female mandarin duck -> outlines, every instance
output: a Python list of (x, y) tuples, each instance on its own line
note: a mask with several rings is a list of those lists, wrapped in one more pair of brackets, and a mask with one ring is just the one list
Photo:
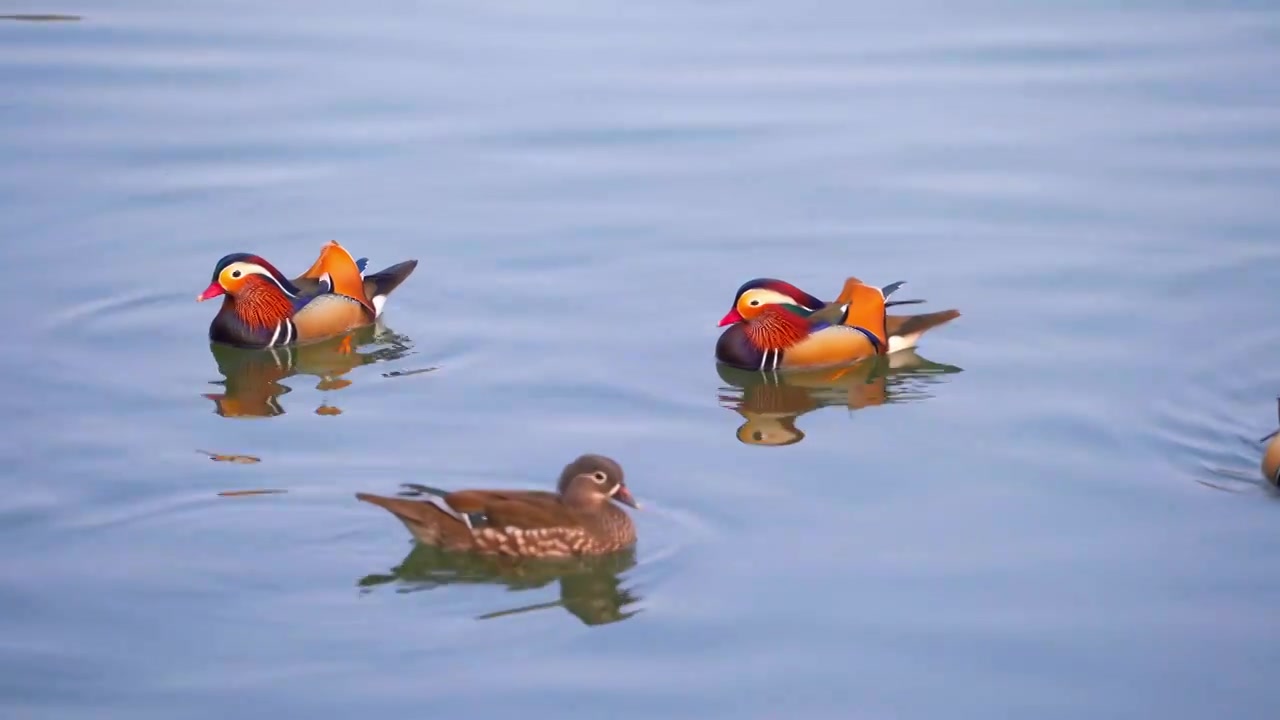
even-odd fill
[(381, 315), (387, 296), (405, 280), (417, 266), (417, 260), (404, 261), (369, 276), (362, 274), (367, 259), (356, 260), (338, 243), (331, 241), (322, 248), (319, 258), (307, 271), (293, 280), (287, 279), (271, 264), (257, 255), (236, 253), (225, 256), (216, 265), (210, 286), (196, 298), (201, 302), (224, 294), (225, 298), (209, 329), (209, 340), (249, 348), (269, 348), (322, 339), (372, 322)]
[(549, 558), (607, 554), (633, 546), (637, 538), (631, 518), (611, 501), (640, 508), (626, 487), (622, 469), (616, 461), (600, 455), (584, 454), (562, 469), (556, 493), (541, 491), (471, 490), (450, 492), (413, 484), (403, 486), (428, 497), (425, 501), (357, 493), (357, 499), (382, 507), (397, 517), (421, 543), (452, 551), (468, 551), (488, 555)]
[(721, 362), (734, 367), (753, 370), (810, 369), (840, 365), (913, 347), (925, 331), (960, 316), (956, 309), (910, 316), (887, 316), (885, 310), (888, 306), (918, 303), (923, 300), (887, 301), (887, 297), (905, 283), (900, 281), (879, 289), (850, 276), (836, 301), (827, 303), (781, 280), (766, 278), (752, 279), (738, 289), (733, 306), (720, 322), (720, 326), (731, 325), (721, 335), (716, 346), (716, 357)]

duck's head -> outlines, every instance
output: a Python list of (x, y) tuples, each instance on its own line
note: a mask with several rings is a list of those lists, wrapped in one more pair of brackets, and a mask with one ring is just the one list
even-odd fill
[(559, 492), (567, 499), (576, 504), (594, 507), (599, 507), (613, 500), (636, 509), (641, 508), (625, 485), (625, 479), (621, 466), (615, 461), (602, 455), (584, 454), (569, 464), (563, 470), (558, 483)]
[(823, 301), (782, 280), (770, 278), (756, 278), (745, 283), (737, 290), (731, 310), (719, 321), (719, 326), (723, 326), (751, 320), (760, 314), (767, 305), (785, 304), (793, 305), (812, 311), (823, 307)]
[(211, 282), (204, 292), (197, 296), (198, 301), (208, 300), (225, 294), (235, 297), (252, 288), (274, 287), (286, 295), (293, 296), (298, 295), (298, 289), (271, 264), (259, 256), (247, 253), (234, 253), (225, 256), (217, 264), (212, 275)]

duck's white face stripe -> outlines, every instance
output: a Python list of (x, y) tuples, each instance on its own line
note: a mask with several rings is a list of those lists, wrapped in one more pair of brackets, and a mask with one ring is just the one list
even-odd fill
[(794, 305), (810, 311), (815, 310), (802, 304), (797, 300), (783, 293), (767, 289), (755, 289), (749, 292), (750, 301), (758, 301), (757, 305), (781, 304)]
[[(236, 278), (251, 274), (264, 276), (277, 286), (287, 297), (296, 297), (293, 293), (289, 292), (277, 279), (270, 271), (258, 264), (249, 262), (238, 262), (230, 265), (224, 269), (222, 274), (231, 276)], [(237, 271), (241, 275), (234, 275)]]

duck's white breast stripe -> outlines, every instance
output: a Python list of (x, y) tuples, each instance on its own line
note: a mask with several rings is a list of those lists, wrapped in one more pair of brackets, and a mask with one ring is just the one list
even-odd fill
[(776, 370), (780, 364), (781, 350), (779, 349), (774, 349), (772, 350), (765, 350), (762, 355), (761, 361), (758, 369), (762, 371), (770, 364), (770, 355), (772, 352), (772, 365), (770, 369)]

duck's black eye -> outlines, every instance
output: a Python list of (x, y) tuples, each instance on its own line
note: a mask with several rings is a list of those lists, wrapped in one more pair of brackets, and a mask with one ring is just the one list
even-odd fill
[(758, 442), (763, 441), (764, 437), (763, 433), (759, 431), (755, 431), (752, 434), (752, 439)]
[(231, 277), (234, 278), (240, 278), (242, 274), (241, 270), (236, 270), (231, 273)]
[(591, 477), (596, 483), (602, 484), (607, 481), (607, 476), (603, 471), (598, 471), (593, 473)]
[(749, 302), (749, 306), (755, 307), (760, 305), (760, 301), (758, 300), (753, 300)]

